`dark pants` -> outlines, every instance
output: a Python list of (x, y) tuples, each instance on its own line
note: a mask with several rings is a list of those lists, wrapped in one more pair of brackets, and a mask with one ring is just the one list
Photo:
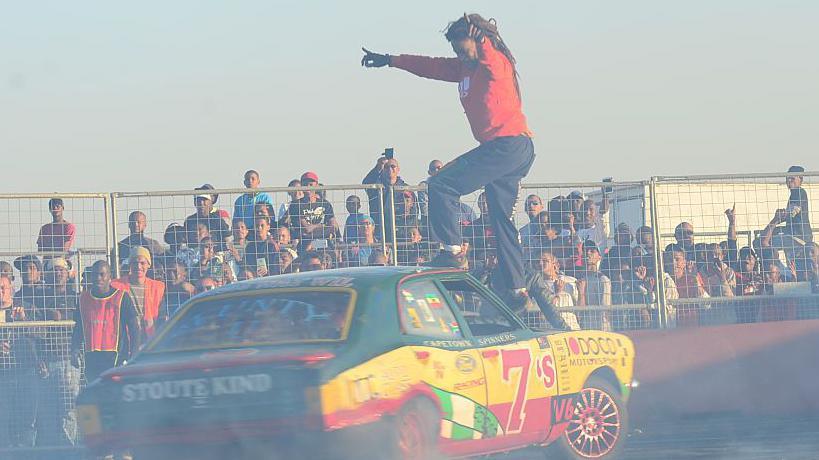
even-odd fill
[(116, 366), (117, 356), (117, 352), (105, 351), (97, 351), (93, 352), (85, 352), (85, 375), (87, 384), (95, 380), (105, 371)]
[(518, 198), (521, 180), (526, 176), (534, 161), (534, 149), (532, 140), (527, 136), (501, 137), (485, 143), (462, 155), (430, 178), (428, 184), (430, 224), (434, 233), (445, 245), (461, 245), (462, 241), (458, 219), (460, 197), (484, 187), (491, 224), (497, 243), (498, 266), (493, 276), (493, 286), (499, 289), (525, 288), (522, 251), (518, 231), (511, 219)]

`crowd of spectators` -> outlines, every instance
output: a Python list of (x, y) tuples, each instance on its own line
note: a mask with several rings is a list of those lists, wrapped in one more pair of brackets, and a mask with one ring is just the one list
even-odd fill
[[(261, 181), (258, 171), (248, 170), (243, 177), (247, 191), (234, 201), (232, 214), (215, 206), (219, 198), (209, 183), (196, 188), (192, 213), (181, 223), (167, 225), (161, 242), (146, 235), (149, 217), (145, 210), (134, 210), (128, 217), (129, 235), (117, 243), (115, 260), (121, 277), (111, 280), (112, 267), (99, 262), (88, 268), (73, 267), (69, 255), (78, 229), (64, 217), (65, 203), (57, 197), (47, 202), (52, 221), (43, 225), (35, 241), (40, 255), (28, 254), (0, 264), (0, 322), (82, 320), (82, 304), (120, 291), (128, 298), (122, 318), (130, 324), (116, 360), (126, 359), (166, 319), (194, 295), (237, 281), (289, 273), (345, 267), (425, 264), (439, 249), (435, 234), (429, 233), (427, 193), (409, 191), (396, 158), (381, 157), (363, 179), (363, 184), (382, 184), (383, 192), (367, 189), (367, 213), (355, 193), (345, 197), (346, 220), (341, 224), (320, 186), (319, 176), (310, 170), (287, 184), (291, 187), (317, 187), (288, 191), (289, 201), (277, 207), (269, 194), (258, 191)], [(527, 289), (537, 300), (550, 303), (559, 314), (548, 319), (553, 326), (573, 329), (588, 328), (608, 330), (659, 325), (657, 305), (667, 304), (669, 320), (680, 326), (703, 324), (716, 298), (780, 295), (783, 285), (797, 283), (814, 293), (819, 292), (819, 251), (810, 226), (808, 197), (802, 186), (801, 167), (792, 167), (786, 183), (792, 193), (784, 208), (778, 210), (750, 246), (738, 247), (736, 207), (726, 210), (726, 238), (720, 243), (699, 242), (693, 225), (685, 221), (675, 227), (674, 241), (657, 254), (654, 229), (618, 223), (611, 232), (609, 188), (589, 196), (577, 191), (547, 199), (532, 193), (522, 202), (528, 221), (519, 229), (527, 270)], [(65, 399), (74, 397), (79, 387), (78, 357), (83, 348), (83, 329), (75, 326), (69, 354), (59, 355), (22, 342), (0, 335), (0, 391), (16, 392), (29, 383), (18, 379), (10, 389), (7, 374), (28, 361), (38, 363), (30, 375), (49, 378)], [(467, 203), (460, 203), (459, 221), (472, 274), (486, 282), (498, 259), (484, 193), (477, 197), (477, 214)], [(27, 406), (14, 408), (27, 414), (21, 426), (9, 431), (0, 419), (0, 446), (32, 444), (31, 420), (60, 425), (58, 442), (70, 444), (76, 440), (76, 425), (70, 413), (58, 408), (47, 414)], [(730, 303), (735, 323), (795, 319), (800, 315), (794, 301)], [(436, 159), (429, 164), (430, 177), (446, 166)], [(94, 364), (99, 369), (115, 364), (104, 359)], [(14, 290), (15, 268), (20, 277), (19, 288)], [(657, 303), (658, 292), (669, 301)], [(612, 305), (631, 306), (612, 310)], [(56, 402), (49, 407), (68, 407)], [(682, 299), (712, 299), (686, 302)]]
[[(261, 183), (259, 172), (248, 170), (242, 178), (247, 191), (236, 198), (232, 214), (216, 206), (219, 197), (209, 183), (196, 188), (194, 211), (180, 224), (172, 223), (165, 229), (162, 242), (145, 235), (149, 217), (144, 210), (134, 210), (128, 217), (129, 235), (117, 244), (117, 261), (121, 272), (128, 273), (132, 250), (143, 247), (154, 261), (146, 275), (167, 285), (163, 307), (169, 315), (196, 293), (241, 280), (306, 270), (386, 264), (419, 265), (429, 260), (438, 249), (435, 235), (429, 233), (426, 193), (409, 191), (397, 159), (381, 156), (363, 179), (363, 184), (382, 184), (384, 190), (367, 189), (367, 213), (356, 194), (345, 197), (347, 220), (339, 224), (333, 207), (319, 187), (289, 191), (290, 202), (276, 207), (270, 195), (257, 190)], [(735, 209), (726, 210), (727, 226), (726, 239), (720, 243), (696, 243), (693, 225), (682, 221), (674, 231), (675, 242), (656, 255), (653, 228), (643, 226), (633, 230), (627, 223), (618, 223), (611, 234), (609, 189), (603, 188), (591, 198), (578, 191), (547, 199), (536, 194), (527, 195), (522, 204), (528, 220), (519, 230), (531, 289), (546, 290), (552, 303), (561, 308), (656, 303), (656, 294), (662, 290), (667, 300), (775, 294), (777, 283), (810, 282), (816, 290), (817, 252), (810, 226), (808, 197), (801, 185), (800, 167), (792, 167), (787, 182), (792, 194), (785, 208), (779, 209), (751, 246), (738, 248)], [(77, 284), (69, 281), (76, 272), (64, 254), (72, 248), (77, 228), (64, 218), (64, 202), (56, 197), (47, 204), (53, 221), (42, 226), (36, 241), (41, 256), (25, 255), (13, 261), (22, 281), (13, 298), (14, 310), (4, 314), (10, 319), (49, 320), (71, 319), (77, 306), (78, 286), (87, 287), (90, 268), (81, 271)], [(494, 235), (488, 219), (485, 194), (477, 196), (477, 214), (467, 203), (461, 203), (460, 222), (471, 270), (483, 280), (496, 264)], [(287, 184), (292, 187), (321, 186), (317, 173), (309, 171)], [(578, 326), (612, 328), (606, 316)], [(678, 311), (679, 325), (697, 321), (686, 311)], [(656, 312), (640, 312), (646, 324), (657, 324)], [(437, 159), (429, 163), (429, 175), (434, 175), (445, 165)], [(5, 261), (2, 275), (13, 279), (12, 267)], [(744, 311), (737, 321), (755, 321), (754, 315)], [(663, 289), (657, 289), (659, 275)]]
[[(367, 213), (355, 193), (345, 198), (347, 217), (342, 226), (336, 219), (334, 208), (319, 187), (289, 191), (290, 202), (276, 207), (270, 195), (257, 190), (261, 183), (259, 172), (250, 169), (242, 180), (247, 191), (236, 198), (232, 214), (216, 206), (219, 197), (209, 183), (196, 188), (194, 211), (180, 224), (172, 223), (165, 229), (162, 242), (145, 235), (149, 217), (144, 210), (134, 210), (128, 217), (129, 235), (117, 244), (117, 261), (121, 272), (128, 273), (132, 250), (143, 247), (154, 261), (146, 275), (167, 285), (163, 307), (169, 315), (196, 293), (241, 280), (305, 270), (388, 264), (394, 260), (401, 265), (423, 265), (438, 249), (435, 235), (429, 233), (426, 193), (409, 191), (397, 159), (381, 156), (363, 179), (363, 184), (382, 184), (384, 190), (367, 189)], [(792, 194), (785, 208), (778, 210), (752, 246), (738, 248), (735, 209), (726, 210), (727, 238), (721, 243), (696, 243), (693, 225), (684, 221), (675, 228), (675, 241), (656, 257), (653, 229), (618, 223), (611, 235), (608, 189), (603, 188), (591, 198), (578, 191), (548, 199), (532, 193), (522, 202), (528, 221), (519, 229), (531, 289), (546, 290), (552, 303), (561, 308), (656, 303), (656, 294), (662, 290), (667, 300), (775, 294), (775, 283), (811, 282), (815, 290), (817, 252), (810, 226), (808, 197), (801, 185), (800, 167), (792, 167), (787, 182)], [(43, 256), (25, 255), (13, 261), (22, 281), (13, 298), (14, 309), (5, 314), (9, 319), (49, 320), (72, 319), (79, 293), (75, 286), (87, 287), (90, 268), (80, 271), (78, 283), (69, 282), (76, 271), (64, 254), (72, 248), (77, 228), (64, 217), (64, 202), (56, 197), (47, 203), (53, 221), (42, 226), (35, 244)], [(484, 193), (477, 196), (477, 214), (467, 203), (461, 203), (460, 222), (471, 270), (483, 280), (496, 264), (495, 244)], [(287, 184), (292, 187), (321, 186), (317, 173), (309, 171)], [(579, 326), (612, 328), (606, 316)], [(437, 159), (429, 163), (429, 176), (435, 175), (445, 165)], [(696, 321), (687, 311), (679, 311), (680, 325)], [(656, 312), (641, 312), (647, 324), (656, 324)], [(3, 275), (13, 279), (12, 267), (5, 261)], [(756, 321), (749, 312), (737, 316), (738, 321)], [(657, 289), (659, 275), (663, 289)]]

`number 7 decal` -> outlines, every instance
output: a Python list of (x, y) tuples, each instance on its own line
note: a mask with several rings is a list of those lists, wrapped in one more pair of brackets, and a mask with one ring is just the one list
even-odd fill
[(527, 389), (529, 378), (530, 367), (532, 359), (530, 349), (501, 349), (502, 369), (502, 378), (505, 383), (512, 383), (513, 373), (513, 369), (519, 369), (518, 376), (517, 388), (512, 403), (506, 428), (505, 433), (519, 433), (522, 429), (524, 420), (526, 415), (525, 410)]

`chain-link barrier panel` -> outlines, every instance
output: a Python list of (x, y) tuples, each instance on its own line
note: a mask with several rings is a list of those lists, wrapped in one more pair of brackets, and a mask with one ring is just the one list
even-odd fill
[[(570, 326), (611, 330), (643, 328), (658, 324), (655, 251), (646, 192), (648, 188), (644, 182), (617, 183), (602, 182), (598, 183), (530, 184), (523, 185), (511, 217), (520, 234), (528, 287), (530, 291), (544, 291), (547, 298), (557, 309), (570, 309), (578, 307), (602, 307), (611, 309), (616, 305), (633, 305), (631, 309), (622, 314), (602, 315), (587, 315), (582, 322), (569, 312), (562, 315)], [(393, 189), (396, 214), (394, 218), (397, 263), (401, 265), (419, 265), (437, 254), (440, 244), (429, 221), (425, 186), (386, 188), (388, 196)], [(452, 218), (460, 228), (471, 272), (481, 280), (488, 281), (489, 273), (497, 264), (497, 244), (484, 191), (480, 191), (461, 197), (459, 213)], [(540, 312), (527, 312), (523, 318), (531, 327), (543, 327), (545, 319)]]
[(663, 269), (667, 278), (665, 299), (669, 299), (675, 314), (669, 317), (669, 326), (687, 326), (720, 323), (741, 323), (765, 321), (778, 316), (772, 311), (786, 304), (797, 303), (801, 307), (783, 316), (793, 320), (812, 316), (804, 310), (819, 310), (819, 298), (812, 295), (819, 293), (819, 248), (814, 240), (819, 230), (813, 223), (819, 219), (819, 211), (810, 208), (814, 197), (819, 196), (819, 185), (813, 183), (819, 175), (796, 170), (787, 174), (726, 175), (656, 178), (654, 184), (654, 198), (657, 219), (658, 247), (662, 248)]
[[(425, 185), (405, 186), (385, 187), (385, 196), (394, 203), (395, 214), (390, 213), (386, 216), (388, 232), (387, 236), (390, 246), (395, 248), (396, 259), (394, 261), (397, 265), (408, 266), (422, 265), (430, 261), (439, 252), (441, 242), (430, 224), (429, 209), (429, 199)], [(471, 267), (483, 266), (488, 259), (494, 257), (494, 251), (484, 243), (491, 235), (485, 197), (481, 190), (462, 196), (459, 201), (459, 211), (451, 217), (461, 231), (463, 242), (471, 245), (467, 253)], [(477, 241), (482, 244), (478, 246), (472, 244)], [(392, 232), (393, 224), (396, 231)], [(478, 239), (479, 235), (484, 237)]]
[(109, 196), (104, 194), (5, 194), (0, 196), (0, 272), (10, 282), (13, 293), (13, 307), (20, 309), (15, 315), (17, 320), (71, 320), (76, 306), (76, 298), (83, 282), (84, 268), (96, 260), (107, 259), (111, 239), (107, 222), (107, 212), (109, 205)]
[(240, 280), (299, 271), (385, 264), (383, 225), (377, 204), (383, 197), (381, 186), (317, 186), (281, 188), (202, 190), (114, 194), (113, 222), (116, 245), (114, 250), (121, 275), (126, 276), (131, 268), (130, 257), (133, 247), (148, 248), (152, 261), (149, 277), (166, 282), (167, 300), (171, 311), (194, 294)]
[(80, 440), (75, 414), (73, 410), (75, 400), (80, 388), (82, 371), (78, 362), (72, 363), (70, 349), (73, 321), (43, 321), (31, 322), (0, 323), (0, 405), (0, 449), (43, 447), (68, 447), (76, 445)]
[(527, 184), (522, 187), (520, 201), (516, 214), (523, 250), (524, 264), (529, 280), (527, 288), (532, 292), (542, 290), (563, 318), (566, 324), (574, 329), (598, 329), (610, 331), (656, 327), (659, 323), (657, 300), (657, 278), (650, 214), (645, 192), (647, 184), (640, 182), (617, 183), (606, 181), (597, 183)]

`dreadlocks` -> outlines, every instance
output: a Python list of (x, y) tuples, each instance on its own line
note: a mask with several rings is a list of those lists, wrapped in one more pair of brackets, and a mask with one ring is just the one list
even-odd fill
[(491, 18), (488, 20), (484, 19), (480, 14), (466, 14), (454, 22), (450, 22), (444, 31), (445, 37), (450, 43), (456, 40), (461, 40), (469, 37), (469, 26), (472, 25), (478, 28), (486, 39), (490, 40), (493, 46), (507, 58), (513, 69), (516, 92), (520, 98), (520, 91), (518, 81), (519, 74), (516, 69), (516, 61), (511, 51), (500, 36), (495, 19)]

